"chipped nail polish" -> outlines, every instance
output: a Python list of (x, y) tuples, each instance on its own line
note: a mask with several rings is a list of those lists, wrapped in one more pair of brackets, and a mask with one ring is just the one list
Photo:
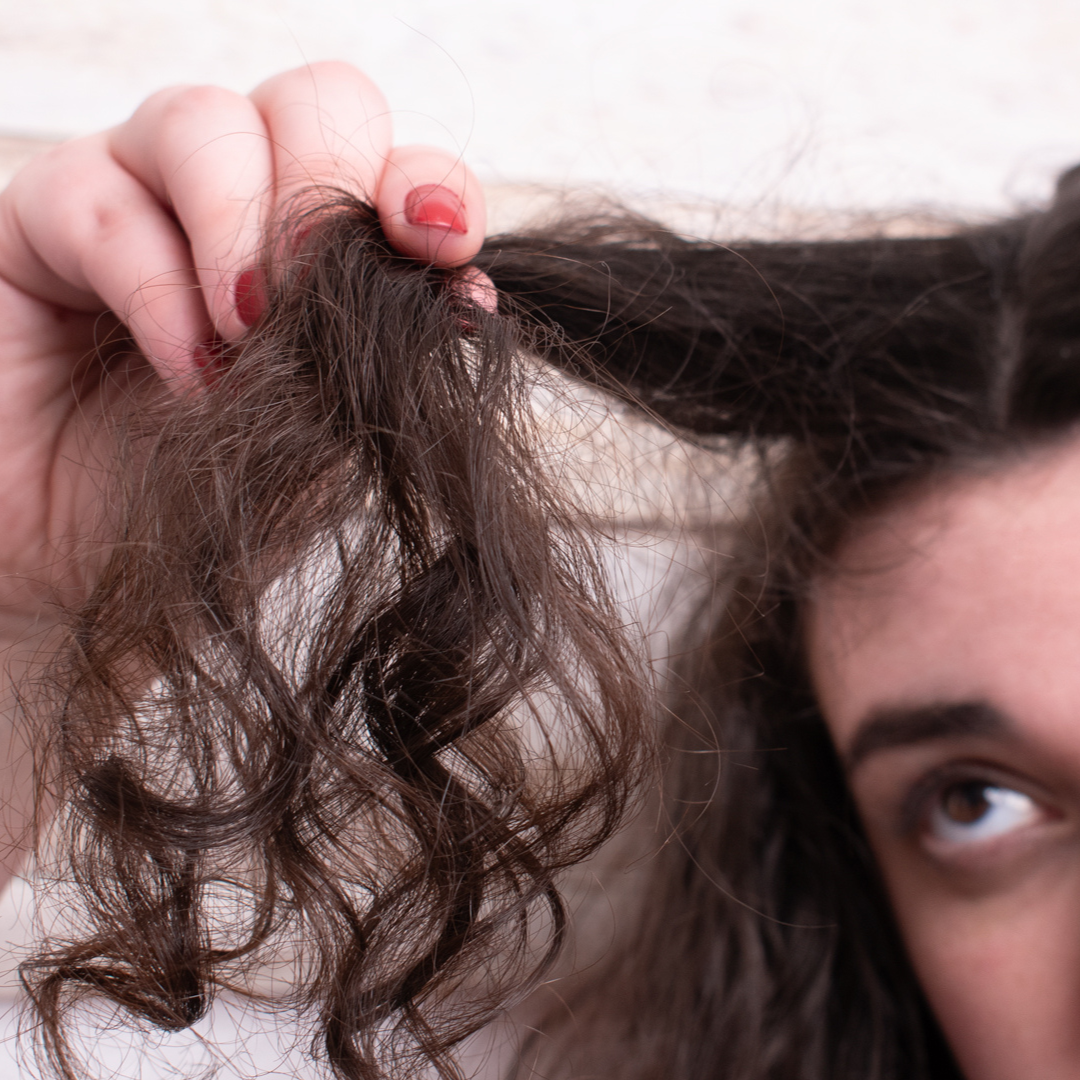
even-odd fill
[(405, 200), (404, 217), (409, 225), (441, 229), (447, 232), (462, 234), (466, 233), (468, 228), (466, 217), (461, 199), (455, 193), (440, 185), (423, 185), (411, 190)]
[(266, 307), (265, 275), (261, 267), (252, 267), (241, 272), (238, 276), (234, 289), (234, 296), (237, 315), (246, 326), (250, 327), (261, 317)]
[(224, 369), (224, 354), (227, 347), (225, 342), (219, 338), (215, 338), (195, 346), (193, 353), (193, 361), (200, 370), (207, 384), (213, 386), (221, 375)]

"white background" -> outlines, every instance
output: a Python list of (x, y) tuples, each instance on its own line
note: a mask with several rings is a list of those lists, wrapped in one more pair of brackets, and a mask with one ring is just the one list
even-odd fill
[(85, 132), (119, 121), (150, 91), (168, 83), (210, 81), (243, 90), (280, 68), (319, 58), (342, 57), (363, 66), (385, 88), (403, 140), (432, 141), (461, 149), (486, 181), (605, 186), (624, 195), (654, 194), (748, 204), (764, 199), (811, 207), (1005, 209), (1046, 196), (1054, 171), (1080, 158), (1080, 0), (430, 0), (0, 0), (0, 135), (58, 135)]

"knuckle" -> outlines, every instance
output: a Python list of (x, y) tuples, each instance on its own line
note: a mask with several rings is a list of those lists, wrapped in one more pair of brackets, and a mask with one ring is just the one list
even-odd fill
[(86, 184), (57, 187), (49, 206), (53, 233), (67, 238), (70, 248), (85, 251), (108, 250), (118, 238), (137, 227), (143, 217), (143, 200), (141, 191), (132, 183), (118, 184), (114, 178), (91, 176)]
[(313, 62), (272, 77), (260, 86), (253, 96), (268, 103), (285, 102), (310, 98), (314, 90), (337, 89), (347, 87), (363, 100), (367, 111), (383, 112), (388, 107), (385, 97), (374, 82), (359, 69), (347, 61), (335, 60)]
[(149, 112), (157, 110), (174, 98), (190, 89), (189, 84), (175, 84), (155, 91), (143, 100), (136, 110), (136, 114), (143, 112)]
[(382, 93), (371, 79), (359, 69), (350, 63), (338, 60), (318, 61), (310, 65), (310, 74), (318, 81), (331, 81), (341, 83), (352, 83), (366, 96), (375, 96), (382, 99)]
[(193, 85), (176, 88), (156, 104), (157, 120), (165, 126), (185, 126), (191, 121), (205, 121), (207, 116), (235, 109), (237, 103), (243, 100), (238, 94), (220, 87), (209, 85)]
[(320, 77), (350, 79), (366, 79), (362, 72), (354, 65), (348, 61), (332, 59), (317, 61), (313, 61), (305, 68), (295, 69), (299, 72), (307, 71), (311, 76)]
[(103, 198), (95, 201), (88, 214), (86, 230), (90, 233), (95, 243), (102, 247), (108, 247), (113, 240), (127, 230), (131, 219), (130, 212), (126, 206), (119, 206)]

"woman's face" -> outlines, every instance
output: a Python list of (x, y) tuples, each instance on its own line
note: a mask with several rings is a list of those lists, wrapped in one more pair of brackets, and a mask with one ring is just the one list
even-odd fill
[(840, 571), (818, 584), (808, 622), (810, 664), (821, 706), (841, 756), (921, 983), (969, 1080), (1080, 1079), (1080, 440), (1075, 439), (986, 476), (957, 480), (888, 510), (857, 532), (841, 550)]

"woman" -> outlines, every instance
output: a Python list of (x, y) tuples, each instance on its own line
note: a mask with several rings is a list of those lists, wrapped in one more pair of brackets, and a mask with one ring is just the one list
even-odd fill
[[(1030, 709), (983, 679), (954, 680), (988, 622), (956, 571), (975, 550), (983, 573), (1050, 522), (1063, 528), (1002, 604), (1050, 596), (1045, 569), (1067, 549), (1077, 204), (1068, 181), (1048, 215), (939, 239), (718, 246), (685, 243), (641, 221), (590, 222), (557, 235), (496, 242), (476, 261), (502, 294), (496, 316), (484, 277), (440, 271), (476, 256), (483, 214), (472, 182), (443, 159), (388, 150), (379, 101), (355, 73), (329, 67), (273, 81), (247, 101), (200, 90), (151, 100), (129, 125), (41, 164), (3, 197), (7, 377), (8, 620), (11, 663), (54, 650), (58, 612), (74, 609), (70, 640), (40, 702), (55, 718), (38, 784), (59, 799), (58, 889), (74, 881), (91, 924), (61, 930), (24, 970), (55, 1066), (75, 1070), (62, 1028), (69, 994), (89, 989), (168, 1029), (194, 1022), (219, 988), (249, 989), (251, 972), (285, 955), (292, 1004), (311, 1016), (332, 1066), (351, 1078), (433, 1062), (448, 1075), (453, 1046), (508, 1002), (564, 938), (558, 876), (609, 837), (649, 762), (641, 652), (621, 628), (577, 515), (542, 468), (528, 429), (520, 351), (525, 345), (693, 434), (732, 437), (760, 456), (760, 506), (723, 539), (725, 589), (698, 621), (669, 696), (663, 841), (602, 960), (566, 983), (518, 1066), (573, 1075), (803, 1077), (956, 1076), (947, 1041), (970, 1079), (1070, 1075), (1068, 966), (1055, 946), (1028, 949), (1025, 883), (1055, 880), (1056, 916), (1068, 913), (1069, 769), (1034, 767), (1067, 756), (1025, 722)], [(358, 206), (338, 196), (289, 203), (313, 183), (366, 193), (396, 249), (437, 264), (427, 271), (396, 258)], [(924, 687), (917, 678), (946, 648), (914, 649), (923, 622), (975, 611), (942, 626), (967, 648)], [(85, 359), (103, 308), (118, 312), (141, 351), (105, 334), (96, 360)], [(126, 456), (117, 505), (97, 463), (113, 459), (118, 414)], [(1000, 988), (1048, 988), (1054, 1002), (1024, 1014)], [(32, 802), (32, 778), (13, 776), (12, 835)], [(971, 545), (1001, 535), (1020, 491), (1033, 507), (1000, 547)], [(1008, 646), (983, 648), (980, 672), (1015, 670)], [(340, 144), (307, 126), (316, 98)], [(1027, 954), (1062, 960), (1056, 968), (999, 967)], [(146, 356), (179, 401), (147, 381)], [(271, 211), (288, 222), (259, 247)], [(221, 159), (236, 130), (256, 135)]]
[(700, 645), (679, 664), (666, 786), (670, 832), (645, 884), (639, 921), (605, 963), (557, 1004), (532, 1048), (543, 1070), (579, 1075), (773, 1077), (1070, 1077), (1076, 1074), (1077, 749), (1073, 696), (1079, 389), (1076, 350), (1080, 179), (1065, 175), (1047, 212), (944, 238), (713, 247), (642, 235), (601, 248), (562, 246), (557, 255), (573, 272), (538, 261), (503, 277), (497, 256), (489, 268), (500, 290), (528, 289), (575, 339), (593, 340), (608, 372), (668, 418), (698, 432), (747, 438), (762, 451), (761, 529), (748, 518), (721, 551), (740, 560)]

